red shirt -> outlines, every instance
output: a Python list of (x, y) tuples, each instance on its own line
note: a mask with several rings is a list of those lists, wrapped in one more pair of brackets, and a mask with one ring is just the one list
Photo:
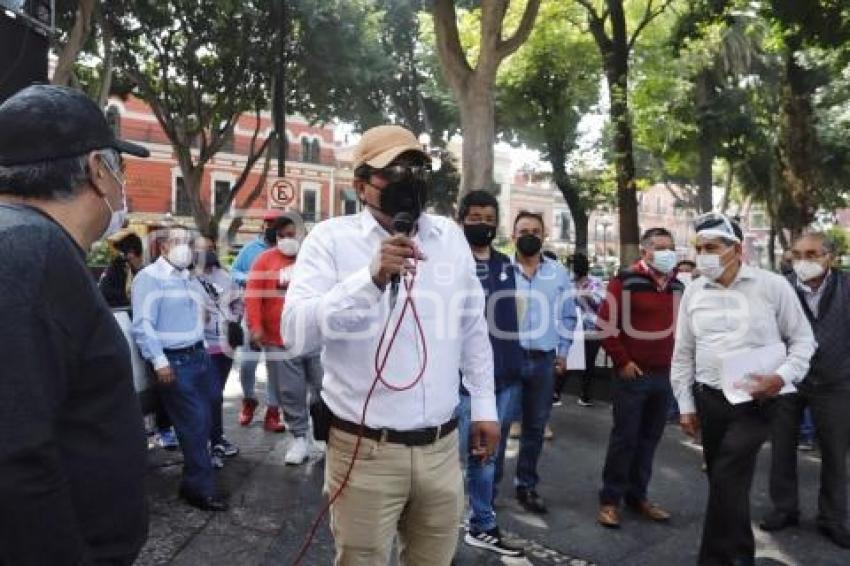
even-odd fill
[[(608, 354), (612, 357), (615, 367), (619, 369), (631, 361), (644, 370), (669, 372), (673, 350), (676, 312), (685, 286), (672, 275), (666, 280), (660, 279), (644, 262), (640, 261), (611, 279), (607, 288), (607, 296), (598, 313), (598, 325), (604, 338), (602, 344)], [(640, 337), (640, 333), (653, 335)]]
[(285, 256), (275, 247), (262, 253), (253, 264), (250, 270), (246, 287), (245, 304), (248, 328), (252, 334), (260, 333), (263, 337), (262, 342), (268, 345), (283, 346), (283, 342), (280, 332), (280, 328), (285, 295), (289, 282), (289, 272), (295, 261), (294, 257)]

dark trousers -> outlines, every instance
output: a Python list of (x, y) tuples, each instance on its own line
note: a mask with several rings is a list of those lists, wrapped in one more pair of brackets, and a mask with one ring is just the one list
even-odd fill
[(538, 357), (530, 357), (523, 360), (521, 374), (521, 416), (522, 428), (519, 452), (517, 460), (515, 486), (534, 489), (539, 480), (537, 466), (544, 442), (543, 433), (550, 416), (554, 386), (553, 366), (554, 360), (554, 350)]
[(600, 503), (606, 505), (619, 505), (624, 498), (627, 503), (634, 504), (646, 500), (655, 451), (664, 431), (669, 401), (670, 380), (668, 374), (647, 374), (632, 380), (615, 377), (613, 384), (613, 426), (610, 436), (603, 474), (603, 487), (599, 495)]
[(750, 521), (750, 492), (759, 449), (769, 436), (771, 401), (761, 404), (750, 402), (732, 406), (726, 399), (721, 391), (697, 385), (695, 392), (696, 405), (702, 428), (702, 440), (709, 481), (709, 494), (698, 564), (705, 566), (740, 564), (754, 563), (755, 547)]
[[(601, 346), (601, 340), (585, 339), (584, 343), (585, 353), (585, 369), (580, 371), (579, 376), (579, 397), (581, 400), (588, 401), (592, 400), (592, 386), (595, 375), (595, 369), (596, 359)], [(574, 372), (559, 373), (556, 377), (556, 392), (560, 395), (566, 382), (568, 375)]]
[(214, 379), (211, 402), (211, 419), (212, 423), (210, 441), (213, 446), (222, 442), (223, 438), (223, 420), (222, 416), (223, 404), (223, 392), (225, 388), (227, 379), (231, 370), (233, 363), (233, 359), (224, 353), (210, 354), (210, 360), (212, 367), (212, 376)]
[(847, 514), (847, 477), (846, 460), (850, 438), (850, 418), (846, 415), (850, 404), (850, 391), (815, 391), (804, 388), (800, 394), (781, 395), (775, 402), (771, 424), (772, 459), (770, 481), (770, 495), (776, 511), (797, 515), (799, 511), (797, 467), (797, 447), (803, 410), (806, 405), (810, 407), (815, 424), (815, 432), (821, 452), (821, 467), (818, 524), (828, 527), (839, 526), (844, 528)]
[(198, 349), (188, 353), (166, 354), (176, 379), (170, 384), (161, 388), (163, 399), (179, 440), (184, 459), (184, 465), (181, 489), (193, 496), (208, 497), (214, 495), (214, 477), (208, 447), (211, 428), (211, 400), (215, 386), (209, 357), (203, 349)]

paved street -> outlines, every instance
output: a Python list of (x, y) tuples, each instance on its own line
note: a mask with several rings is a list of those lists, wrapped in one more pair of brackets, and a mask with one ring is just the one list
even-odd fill
[[(596, 497), (610, 422), (610, 406), (602, 402), (591, 408), (577, 408), (573, 396), (565, 396), (564, 406), (552, 409), (556, 438), (547, 443), (542, 461), (540, 493), (549, 503), (550, 513), (542, 518), (524, 513), (514, 502), (509, 484), (515, 460), (516, 443), (509, 444), (508, 467), (498, 510), (501, 527), (529, 544), (528, 560), (503, 560), (459, 544), (455, 565), (524, 564), (674, 565), (695, 563), (707, 486), (700, 468), (701, 454), (675, 427), (669, 427), (657, 455), (651, 497), (675, 514), (671, 525), (654, 525), (626, 513), (622, 530), (612, 532), (595, 525)], [(228, 385), (225, 419), (229, 438), (241, 446), (243, 454), (229, 461), (218, 477), (231, 495), (232, 509), (219, 515), (198, 511), (177, 501), (176, 494), (180, 470), (180, 455), (152, 449), (149, 488), (152, 510), (149, 542), (137, 563), (143, 566), (159, 564), (224, 566), (290, 564), (321, 505), (322, 461), (315, 457), (303, 467), (287, 467), (282, 462), (289, 436), (264, 433), (259, 422), (244, 430), (235, 423), (239, 400), (238, 376), (234, 372)], [(818, 464), (817, 453), (801, 454), (803, 526), (772, 536), (757, 530), (759, 564), (816, 565), (845, 565), (850, 563), (850, 551), (841, 551), (814, 532)], [(753, 517), (757, 520), (768, 508), (766, 474), (770, 447), (764, 447), (753, 491)], [(304, 565), (323, 565), (332, 563), (332, 545), (328, 529), (323, 525)]]

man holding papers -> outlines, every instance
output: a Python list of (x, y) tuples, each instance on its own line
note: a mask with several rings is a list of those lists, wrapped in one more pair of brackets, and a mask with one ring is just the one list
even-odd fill
[(846, 529), (847, 507), (847, 473), (846, 460), (850, 438), (850, 420), (846, 417), (850, 402), (850, 315), (850, 276), (830, 269), (834, 258), (835, 246), (823, 233), (811, 233), (797, 240), (792, 249), (793, 274), (788, 276), (813, 327), (818, 344), (817, 354), (813, 357), (809, 373), (799, 387), (799, 393), (782, 397), (775, 405), (771, 431), (772, 457), (770, 491), (774, 509), (759, 525), (763, 530), (774, 531), (798, 524), (797, 444), (803, 409), (807, 404), (812, 410), (821, 456), (821, 475), (817, 522), (819, 530), (839, 546), (850, 549), (850, 532)]
[[(806, 374), (816, 345), (811, 327), (791, 286), (781, 276), (742, 264), (742, 232), (737, 224), (720, 214), (708, 213), (695, 221), (698, 268), (703, 276), (685, 290), (679, 311), (670, 379), (680, 408), (682, 428), (693, 436), (701, 428), (709, 481), (709, 497), (699, 557), (699, 565), (754, 564), (755, 546), (750, 524), (749, 495), (758, 451), (769, 435), (772, 399), (785, 387), (800, 382)], [(732, 375), (737, 360), (748, 357), (740, 351), (752, 350), (750, 356), (757, 367), (768, 368), (762, 373), (753, 373), (741, 364), (737, 367), (746, 375)], [(787, 354), (776, 361), (770, 353), (779, 343), (785, 346)], [(744, 395), (723, 395), (724, 383)]]

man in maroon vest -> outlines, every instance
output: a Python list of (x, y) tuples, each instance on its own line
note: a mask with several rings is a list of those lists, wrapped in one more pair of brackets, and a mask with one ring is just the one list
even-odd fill
[(664, 228), (650, 228), (641, 239), (641, 259), (610, 281), (606, 300), (601, 306), (598, 318), (603, 346), (614, 362), (616, 373), (613, 379), (613, 422), (603, 474), (603, 487), (599, 495), (601, 506), (596, 520), (605, 527), (617, 529), (620, 525), (619, 505), (623, 501), (637, 513), (653, 521), (667, 521), (670, 516), (666, 511), (648, 501), (647, 492), (655, 450), (664, 430), (671, 396), (669, 375), (673, 348), (674, 316), (684, 285), (675, 277), (676, 255), (672, 234)]

